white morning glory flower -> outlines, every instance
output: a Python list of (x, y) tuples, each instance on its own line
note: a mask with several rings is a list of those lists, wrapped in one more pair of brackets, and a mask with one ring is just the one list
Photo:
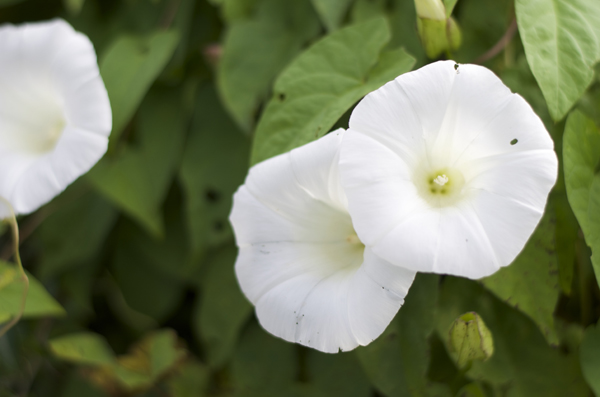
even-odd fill
[(522, 249), (542, 216), (548, 195), (557, 178), (557, 160), (552, 141), (542, 122), (523, 98), (513, 93), (488, 69), (474, 65), (456, 65), (452, 60), (434, 63), (413, 72), (402, 75), (366, 96), (353, 111), (341, 150), (340, 170), (342, 183), (348, 198), (349, 210), (359, 237), (377, 255), (392, 263), (417, 271), (457, 275), (476, 279), (486, 276), (511, 263)]
[(416, 273), (391, 264), (375, 256), (369, 246), (365, 247), (354, 231), (345, 196), (340, 186), (338, 170), (339, 148), (344, 132), (337, 130), (316, 141), (263, 162), (251, 168), (244, 185), (236, 192), (230, 220), (234, 229), (239, 250), (235, 268), (239, 283), (245, 295), (256, 307), (256, 313), (260, 323), (267, 331), (286, 340), (331, 353), (350, 350), (360, 345), (367, 345), (382, 333), (403, 303), (408, 290)]
[(60, 19), (47, 22), (26, 24), (18, 26), (6, 25), (0, 27), (0, 195), (11, 203), (17, 213), (27, 213), (32, 212), (58, 194), (78, 177), (89, 170), (105, 153), (112, 123), (111, 111), (107, 93), (100, 75), (93, 46), (87, 37), (74, 31), (70, 25)]

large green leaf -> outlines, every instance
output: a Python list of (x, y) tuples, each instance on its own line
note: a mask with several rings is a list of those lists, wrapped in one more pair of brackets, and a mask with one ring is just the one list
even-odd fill
[(428, 386), (426, 376), (429, 360), (429, 349), (428, 338), (434, 328), (439, 277), (435, 275), (425, 274), (418, 274), (406, 298), (406, 302), (392, 322), (380, 337), (367, 346), (357, 349), (358, 356), (368, 377), (376, 388), (387, 396), (426, 395)]
[(209, 255), (203, 266), (204, 272), (200, 279), (200, 287), (199, 302), (196, 307), (194, 319), (194, 325), (199, 339), (203, 342), (208, 363), (213, 367), (221, 367), (232, 355), (242, 327), (247, 320), (252, 311), (252, 307), (242, 293), (236, 279), (234, 271), (234, 265), (237, 254), (235, 246), (231, 245), (223, 248)]
[(286, 395), (281, 391), (290, 387), (295, 380), (298, 372), (298, 363), (295, 346), (271, 335), (262, 329), (256, 322), (252, 322), (246, 328), (239, 342), (231, 363), (231, 374), (234, 387), (239, 396), (277, 396)]
[(584, 337), (580, 346), (580, 360), (583, 374), (590, 387), (591, 387), (596, 395), (600, 395), (600, 328), (596, 325), (588, 328), (585, 332)]
[(447, 340), (450, 327), (454, 319), (466, 312), (475, 311), (482, 317), (494, 337), (494, 355), (486, 362), (474, 362), (467, 375), (474, 380), (490, 384), (496, 391), (496, 395), (504, 395), (515, 397), (584, 396), (588, 395), (588, 390), (582, 376), (578, 357), (572, 354), (567, 355), (549, 346), (533, 321), (523, 314), (502, 302), (473, 281), (452, 277), (445, 277), (440, 291), (437, 321), (437, 330), (442, 339)]
[[(127, 304), (130, 308), (160, 321), (166, 318), (180, 302), (183, 296), (185, 284), (181, 281), (169, 276), (154, 266), (148, 265), (146, 257), (139, 249), (136, 243), (130, 244), (132, 228), (125, 223), (117, 233), (118, 241), (112, 262), (113, 268), (113, 274)], [(179, 262), (173, 266), (180, 266)]]
[(600, 163), (600, 130), (594, 123), (579, 111), (574, 111), (567, 120), (563, 141), (564, 172), (568, 198), (569, 202), (582, 229), (587, 243), (592, 248), (592, 263), (598, 280), (600, 280), (600, 220), (599, 216), (600, 210), (600, 176), (598, 167)]
[(576, 252), (575, 246), (578, 238), (579, 226), (576, 218), (568, 202), (566, 192), (562, 192), (554, 195), (554, 200), (556, 216), (556, 225), (555, 229), (556, 237), (556, 251), (558, 263), (559, 277), (559, 281), (562, 291), (567, 295), (571, 294), (575, 268)]
[(197, 98), (193, 123), (184, 153), (180, 171), (180, 175), (186, 195), (187, 222), (189, 227), (192, 247), (196, 255), (203, 253), (210, 246), (219, 245), (230, 239), (233, 234), (228, 219), (231, 208), (233, 193), (243, 182), (248, 169), (248, 161), (250, 146), (250, 140), (242, 134), (220, 105), (212, 85), (201, 88)]
[(534, 320), (550, 344), (558, 344), (558, 338), (554, 326), (553, 314), (560, 294), (557, 258), (555, 250), (555, 223), (554, 208), (550, 207), (523, 250), (510, 266), (501, 269), (493, 275), (483, 279), (481, 283), (510, 305), (522, 311)]
[(275, 83), (273, 98), (269, 102), (258, 124), (254, 140), (251, 160), (253, 164), (307, 143), (327, 133), (339, 117), (363, 96), (410, 69), (414, 63), (414, 59), (401, 49), (379, 55), (381, 51), (390, 38), (390, 32), (386, 20), (381, 17), (362, 23), (350, 26), (332, 33), (309, 48), (297, 58), (280, 74)]
[(354, 0), (312, 0), (312, 3), (323, 23), (328, 31), (334, 31), (340, 27), (347, 12), (350, 6)]
[(139, 144), (126, 146), (115, 158), (106, 157), (91, 170), (88, 176), (94, 186), (147, 229), (154, 237), (163, 236), (163, 220), (159, 210), (178, 167), (187, 128), (186, 115), (182, 108), (179, 91), (173, 90), (156, 90), (150, 94), (141, 106), (139, 118), (139, 125), (136, 131), (139, 135)]
[(208, 394), (208, 389), (210, 385), (210, 370), (205, 366), (195, 361), (191, 361), (185, 363), (167, 382), (170, 393), (169, 396), (176, 397), (203, 397)]
[(600, 2), (593, 0), (516, 0), (516, 12), (519, 29), (529, 64), (541, 88), (553, 119), (557, 121), (563, 118), (570, 108), (581, 96), (593, 78), (593, 66), (600, 58)]
[(223, 46), (223, 54), (218, 67), (218, 86), (220, 94), (227, 109), (238, 124), (246, 131), (250, 131), (254, 124), (254, 118), (259, 105), (268, 97), (270, 86), (277, 75), (300, 50), (305, 43), (319, 33), (319, 22), (308, 0), (297, 0), (290, 2), (275, 0), (261, 0), (247, 18), (237, 18), (232, 21), (226, 34)]
[[(3, 322), (20, 313), (21, 309), (25, 283), (15, 265), (0, 261), (0, 322)], [(42, 317), (48, 316), (55, 317), (65, 315), (65, 311), (47, 291), (41, 283), (34, 278), (31, 274), (27, 273), (29, 284), (24, 310), (22, 314), (23, 318)]]
[(38, 230), (44, 248), (39, 265), (39, 275), (43, 279), (88, 262), (94, 259), (115, 223), (119, 212), (101, 196), (94, 192), (87, 192), (81, 197), (63, 206), (56, 212), (51, 214), (40, 226)]
[(336, 354), (327, 354), (311, 349), (306, 349), (306, 365), (311, 383), (326, 395), (335, 396), (350, 396), (359, 397), (363, 396), (367, 397), (373, 395), (373, 390), (355, 352), (351, 352)]
[(118, 38), (104, 53), (100, 62), (100, 72), (104, 81), (109, 97), (113, 114), (113, 129), (111, 135), (111, 146), (115, 143), (140, 104), (146, 93), (172, 56), (180, 39), (176, 32), (157, 32), (145, 37), (139, 37), (126, 35)]
[(49, 341), (49, 348), (56, 357), (79, 364), (99, 366), (105, 365), (109, 366), (116, 363), (116, 358), (113, 351), (104, 338), (100, 335), (88, 332), (82, 332), (59, 337)]

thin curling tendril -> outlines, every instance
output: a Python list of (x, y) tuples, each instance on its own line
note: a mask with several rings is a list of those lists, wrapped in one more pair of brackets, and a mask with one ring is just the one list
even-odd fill
[(8, 223), (11, 229), (11, 231), (14, 249), (14, 256), (17, 268), (20, 274), (20, 278), (23, 284), (23, 292), (19, 312), (6, 324), (0, 329), (0, 337), (4, 336), (12, 327), (16, 325), (21, 318), (24, 311), (29, 288), (29, 280), (22, 265), (19, 250), (19, 230), (15, 215), (11, 205), (4, 199), (0, 197), (0, 203), (4, 205), (8, 210), (9, 214), (3, 221)]

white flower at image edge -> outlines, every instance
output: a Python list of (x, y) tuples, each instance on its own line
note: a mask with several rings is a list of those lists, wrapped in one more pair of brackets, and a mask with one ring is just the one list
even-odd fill
[(89, 170), (105, 154), (112, 123), (111, 111), (108, 96), (99, 72), (94, 48), (87, 37), (74, 31), (70, 25), (60, 19), (47, 22), (25, 24), (20, 26), (2, 25), (0, 31), (0, 195), (10, 202), (16, 213), (30, 213), (53, 198), (78, 177)]
[(367, 345), (383, 332), (401, 306), (416, 273), (391, 264), (375, 256), (369, 247), (362, 244), (354, 231), (345, 196), (340, 187), (338, 165), (340, 144), (344, 134), (343, 130), (337, 130), (316, 141), (263, 162), (251, 168), (244, 185), (236, 192), (230, 220), (234, 229), (239, 250), (235, 270), (241, 288), (246, 296), (255, 306), (259, 322), (267, 331), (288, 341), (298, 343), (329, 353), (351, 350), (359, 345)]
[(428, 65), (416, 71), (402, 75), (366, 96), (353, 111), (341, 150), (340, 169), (342, 184), (348, 199), (349, 207), (358, 236), (377, 255), (392, 263), (417, 271), (456, 275), (475, 279), (487, 276), (510, 264), (522, 249), (542, 217), (549, 192), (557, 179), (557, 160), (552, 141), (542, 122), (523, 98), (513, 93), (488, 69), (474, 65), (460, 65), (456, 71), (453, 61), (443, 61)]

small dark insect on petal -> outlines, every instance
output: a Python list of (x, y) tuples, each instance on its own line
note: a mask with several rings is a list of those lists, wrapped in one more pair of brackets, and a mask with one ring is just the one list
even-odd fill
[(514, 144), (518, 143), (518, 139), (514, 138), (516, 139), (511, 140), (510, 143), (512, 145), (516, 145)]

